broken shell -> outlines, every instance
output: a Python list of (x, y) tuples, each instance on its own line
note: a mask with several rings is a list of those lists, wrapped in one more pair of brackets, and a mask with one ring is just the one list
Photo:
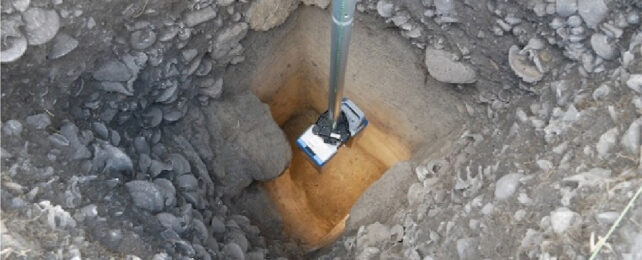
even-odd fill
[(95, 133), (101, 138), (103, 139), (107, 139), (109, 135), (109, 131), (104, 123), (100, 122), (95, 122), (93, 123), (92, 124), (92, 128)]
[(172, 183), (168, 180), (163, 178), (159, 178), (153, 181), (157, 186), (163, 195), (165, 199), (165, 204), (166, 206), (170, 206), (175, 203), (176, 199), (176, 192), (175, 188)]
[(6, 19), (2, 19), (1, 28), (2, 48), (0, 54), (0, 62), (5, 63), (12, 62), (18, 60), (25, 52), (28, 46), (26, 37), (21, 33), (18, 27), (22, 25), (19, 14), (14, 16), (11, 16)]
[(170, 171), (172, 170), (172, 166), (166, 163), (156, 160), (152, 160), (151, 164), (149, 168), (150, 174), (151, 172), (152, 177), (156, 177), (165, 171)]
[(152, 160), (150, 156), (146, 154), (140, 154), (139, 158), (138, 163), (139, 170), (143, 173), (147, 173), (148, 170), (152, 162)]
[(599, 33), (594, 33), (591, 37), (590, 42), (592, 47), (596, 54), (606, 60), (611, 60), (617, 57), (618, 53), (614, 46), (608, 42), (608, 38), (606, 35)]
[(175, 172), (179, 174), (185, 174), (191, 172), (191, 167), (189, 163), (185, 157), (180, 154), (176, 153), (169, 154), (167, 159)]
[(177, 110), (169, 110), (163, 114), (163, 119), (169, 122), (173, 122), (178, 121), (181, 117), (182, 119), (183, 114), (181, 111)]
[(49, 53), (49, 58), (54, 59), (60, 58), (60, 57), (64, 56), (74, 50), (79, 44), (78, 40), (75, 39), (69, 35), (65, 33), (59, 33), (54, 39), (52, 47)]
[(24, 54), (27, 48), (27, 40), (24, 36), (20, 35), (19, 37), (7, 37), (3, 44), (10, 47), (7, 49), (3, 49), (0, 53), (0, 62), (5, 63), (16, 61), (18, 59)]
[(394, 8), (394, 4), (389, 1), (385, 0), (379, 0), (377, 3), (377, 11), (379, 15), (386, 18), (392, 16), (392, 12)]
[(161, 95), (157, 97), (155, 101), (158, 102), (167, 103), (171, 103), (175, 98), (177, 94), (178, 90), (178, 84), (175, 82), (170, 82), (171, 86), (169, 86), (165, 89)]
[(151, 148), (148, 143), (143, 136), (139, 136), (135, 138), (134, 139), (134, 147), (138, 153), (144, 154), (148, 154), (151, 152)]
[(530, 65), (526, 59), (526, 57), (519, 54), (520, 50), (515, 44), (509, 50), (509, 64), (514, 73), (518, 76), (524, 81), (529, 83), (533, 83), (538, 81), (542, 79), (543, 74), (539, 72), (535, 66)]
[(147, 126), (150, 127), (155, 127), (159, 125), (162, 122), (163, 116), (161, 109), (155, 106), (151, 106), (143, 115), (144, 121)]
[(216, 99), (221, 96), (223, 89), (223, 78), (219, 78), (214, 81), (211, 79), (205, 80), (201, 86), (202, 87), (200, 91), (201, 94), (209, 97), (213, 99)]
[(176, 183), (176, 185), (180, 190), (191, 191), (196, 190), (198, 187), (198, 181), (193, 175), (189, 174), (185, 174), (180, 176), (175, 179)]
[(116, 82), (105, 81), (100, 83), (99, 88), (107, 92), (115, 92), (123, 94), (127, 96), (132, 96), (133, 92), (127, 89), (123, 83), (117, 82)]
[(211, 62), (207, 60), (203, 60), (200, 64), (196, 71), (195, 70), (195, 75), (200, 76), (205, 76), (211, 72), (213, 66), (212, 62)]
[(158, 37), (161, 42), (164, 42), (172, 40), (174, 38), (175, 38), (179, 31), (179, 28), (174, 26), (170, 26), (172, 27), (169, 27), (164, 31), (160, 33), (159, 37)]

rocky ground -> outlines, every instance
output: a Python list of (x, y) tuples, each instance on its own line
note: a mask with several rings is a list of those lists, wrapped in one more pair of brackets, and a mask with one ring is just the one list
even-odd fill
[[(132, 259), (271, 259), (279, 257), (337, 259), (586, 259), (642, 184), (640, 129), (642, 122), (642, 2), (626, 0), (535, 0), (514, 2), (453, 0), (359, 1), (357, 16), (378, 16), (425, 55), (426, 74), (458, 90), (470, 117), (465, 133), (445, 152), (405, 162), (394, 171), (417, 176), (415, 181), (399, 187), (406, 196), (396, 196), (399, 209), (386, 218), (370, 219), (325, 248), (306, 254), (297, 250), (295, 242), (264, 234), (229, 203), (252, 182), (273, 179), (286, 167), (292, 154), (281, 131), (270, 117), (268, 108), (247, 90), (225, 84), (225, 69), (244, 61), (243, 40), (247, 33), (269, 30), (283, 23), (300, 4), (327, 8), (328, 0), (299, 0), (109, 1), (100, 4), (73, 0), (2, 0), (2, 151), (2, 245), (0, 256), (9, 259), (127, 258)], [(642, 259), (642, 203), (638, 200), (600, 251), (601, 259)]]

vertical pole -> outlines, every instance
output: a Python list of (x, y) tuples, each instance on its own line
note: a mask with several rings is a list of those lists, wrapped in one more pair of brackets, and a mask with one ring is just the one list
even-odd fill
[(332, 22), (330, 72), (329, 91), (328, 104), (329, 116), (332, 121), (332, 127), (335, 128), (340, 113), (341, 101), (342, 100), (349, 47), (351, 33), (355, 8), (356, 0), (333, 0), (332, 5)]

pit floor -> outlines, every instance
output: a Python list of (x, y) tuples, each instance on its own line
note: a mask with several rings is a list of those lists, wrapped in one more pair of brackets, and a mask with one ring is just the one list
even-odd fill
[(308, 108), (297, 112), (281, 126), (285, 133), (292, 148), (293, 154), (291, 164), (280, 177), (264, 184), (282, 215), (285, 231), (298, 240), (306, 247), (315, 247), (331, 241), (344, 230), (342, 226), (353, 204), (366, 189), (383, 174), (387, 167), (368, 153), (366, 149), (356, 142), (350, 147), (344, 145), (335, 156), (321, 169), (317, 168), (307, 159), (305, 154), (296, 145), (296, 139), (309, 126), (316, 121), (319, 113), (312, 109)]

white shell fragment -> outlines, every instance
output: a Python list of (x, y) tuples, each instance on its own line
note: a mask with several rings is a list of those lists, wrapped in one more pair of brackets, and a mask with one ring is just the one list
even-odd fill
[(509, 58), (509, 64), (514, 73), (518, 76), (524, 81), (528, 83), (533, 83), (538, 81), (542, 79), (543, 75), (535, 66), (528, 64), (527, 57), (520, 55), (520, 48), (513, 44), (509, 50), (508, 60)]
[(56, 59), (66, 55), (75, 49), (79, 45), (78, 41), (69, 35), (65, 33), (59, 33), (54, 39), (53, 43), (52, 48), (49, 53), (49, 59)]
[(27, 49), (27, 40), (18, 28), (22, 23), (19, 15), (13, 15), (15, 16), (10, 16), (6, 19), (3, 18), (1, 24), (1, 30), (2, 48), (0, 54), (0, 62), (5, 63), (12, 62), (18, 60), (24, 54)]
[(54, 10), (50, 10), (39, 8), (31, 8), (23, 13), (23, 19), (25, 23), (24, 32), (30, 46), (31, 45), (39, 45), (44, 44), (52, 40), (57, 33), (60, 27), (60, 19), (57, 12)]
[(376, 7), (379, 15), (385, 18), (393, 16), (392, 15), (392, 13), (394, 8), (394, 4), (389, 1), (385, 0), (379, 0)]
[(606, 35), (599, 33), (594, 33), (591, 37), (590, 42), (593, 49), (597, 55), (606, 60), (611, 60), (617, 57), (618, 53), (616, 49), (612, 44), (608, 42), (608, 39)]

